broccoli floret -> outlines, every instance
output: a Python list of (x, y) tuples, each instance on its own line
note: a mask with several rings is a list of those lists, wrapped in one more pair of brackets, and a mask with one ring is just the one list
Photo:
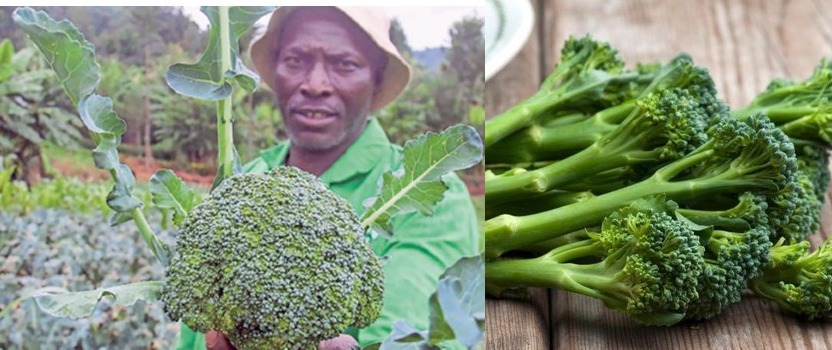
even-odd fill
[[(703, 254), (698, 237), (687, 223), (673, 218), (674, 203), (653, 197), (635, 201), (629, 206), (616, 211), (605, 219), (600, 232), (587, 234), (584, 239), (558, 247), (543, 256), (532, 259), (504, 259), (486, 263), (486, 293), (499, 296), (504, 290), (519, 287), (553, 287), (586, 295), (603, 301), (608, 307), (625, 313), (640, 323), (650, 325), (673, 325), (684, 318), (688, 303), (697, 298), (696, 288), (692, 288), (702, 270)], [(597, 261), (587, 263), (582, 261), (589, 258)]]
[[(522, 216), (500, 215), (486, 221), (485, 228), (486, 256), (497, 257), (510, 250), (551, 239), (579, 229), (598, 225), (605, 216), (635, 200), (644, 196), (663, 194), (682, 205), (720, 194), (734, 194), (738, 196), (743, 192), (754, 191), (771, 199), (794, 188), (797, 170), (793, 146), (785, 135), (763, 116), (755, 116), (744, 122), (725, 117), (708, 130), (710, 138), (705, 144), (683, 158), (672, 162), (660, 168), (649, 178), (638, 183), (573, 204), (532, 215)], [(769, 225), (780, 226), (787, 222), (793, 208), (787, 201), (778, 202), (770, 201), (768, 205)], [(530, 189), (538, 188), (537, 184), (531, 183), (523, 188), (508, 194), (520, 197)], [(492, 190), (486, 181), (486, 196)]]
[(250, 174), (236, 175), (227, 179), (213, 191), (207, 200), (195, 207), (183, 224), (174, 257), (169, 265), (161, 297), (166, 314), (173, 320), (180, 320), (198, 332), (217, 330), (227, 335), (238, 349), (280, 348), (285, 349), (317, 348), (318, 342), (336, 336), (349, 326), (364, 327), (376, 319), (380, 312), (383, 283), (381, 266), (365, 238), (358, 217), (348, 203), (330, 191), (311, 175), (292, 167), (278, 167), (266, 175)]
[(636, 72), (623, 70), (624, 63), (618, 56), (618, 52), (606, 43), (596, 41), (587, 36), (583, 38), (568, 38), (562, 50), (560, 60), (552, 72), (542, 84), (538, 92), (530, 98), (486, 122), (485, 145), (487, 147), (531, 123), (552, 109), (573, 109), (589, 106), (598, 106), (598, 110), (618, 104), (632, 95), (630, 83), (645, 79)]
[(778, 242), (771, 250), (772, 261), (763, 268), (763, 272), (761, 276), (751, 281), (749, 285), (756, 295), (775, 302), (787, 311), (801, 315), (811, 319), (817, 318), (832, 317), (832, 240), (828, 240), (821, 246), (813, 252), (809, 253), (810, 244), (807, 240), (788, 245), (784, 239)]
[(783, 79), (773, 80), (766, 89), (754, 98), (748, 106), (731, 112), (732, 117), (743, 119), (760, 112), (764, 113), (790, 137), (795, 144), (814, 144), (832, 147), (832, 60), (824, 59), (815, 69), (811, 77), (801, 82), (796, 83)]
[(713, 317), (723, 311), (726, 307), (739, 301), (749, 279), (759, 276), (761, 266), (768, 262), (771, 245), (766, 211), (768, 206), (765, 196), (747, 192), (740, 195), (738, 204), (727, 210), (708, 210), (680, 209), (676, 212), (691, 221), (710, 229), (699, 231), (705, 248), (705, 264), (697, 284), (698, 298), (689, 305), (687, 319), (704, 319)]
[(597, 173), (621, 167), (661, 163), (678, 159), (705, 143), (707, 136), (705, 131), (709, 117), (698, 101), (688, 90), (675, 88), (657, 91), (644, 96), (635, 101), (636, 107), (623, 122), (591, 145), (574, 155), (545, 167), (513, 176), (502, 176), (486, 180), (486, 201), (497, 204), (509, 200), (526, 197), (535, 192), (544, 192)]

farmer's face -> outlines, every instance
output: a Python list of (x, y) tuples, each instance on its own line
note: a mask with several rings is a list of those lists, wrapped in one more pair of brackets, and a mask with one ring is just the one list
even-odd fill
[(333, 9), (298, 9), (284, 25), (279, 42), (274, 86), (278, 102), (292, 146), (312, 151), (325, 151), (337, 148), (345, 149), (363, 132), (377, 86), (376, 76), (386, 57), (357, 26), (342, 14)]

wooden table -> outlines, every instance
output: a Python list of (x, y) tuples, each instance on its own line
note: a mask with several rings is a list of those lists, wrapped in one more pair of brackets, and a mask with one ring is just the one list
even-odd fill
[[(697, 64), (709, 68), (722, 97), (734, 108), (746, 104), (774, 78), (783, 77), (801, 80), (809, 76), (822, 57), (832, 57), (832, 1), (828, 0), (701, 0), (697, 1), (533, 0), (537, 15), (536, 30), (519, 55), (486, 84), (486, 114), (492, 116), (523, 100), (535, 92), (539, 82), (551, 71), (565, 39), (571, 35), (582, 36), (587, 33), (613, 44), (627, 62), (668, 60), (680, 52), (688, 52)], [(832, 322), (805, 322), (780, 312), (777, 306), (750, 295), (712, 320), (663, 328), (639, 326), (622, 314), (607, 309), (598, 301), (578, 295), (535, 288), (527, 300), (487, 300), (487, 349), (496, 349), (821, 349), (832, 348)], [(821, 231), (812, 237), (813, 244), (818, 244), (832, 232), (832, 196), (827, 193)]]

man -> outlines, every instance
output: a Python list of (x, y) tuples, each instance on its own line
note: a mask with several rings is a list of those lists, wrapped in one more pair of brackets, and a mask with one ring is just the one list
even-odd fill
[[(284, 165), (294, 166), (316, 175), (336, 193), (349, 201), (360, 215), (364, 210), (363, 201), (376, 193), (378, 181), (384, 172), (401, 168), (402, 149), (390, 143), (377, 121), (368, 116), (393, 100), (408, 84), (410, 69), (389, 39), (389, 20), (379, 10), (352, 7), (348, 8), (317, 7), (301, 8), (280, 7), (274, 12), (265, 34), (252, 44), (251, 53), (255, 68), (275, 94), (290, 141), (267, 150), (244, 168), (249, 172), (265, 172), (273, 167)], [(363, 346), (380, 341), (388, 335), (395, 320), (404, 319), (421, 329), (427, 329), (429, 313), (428, 299), (436, 287), (438, 276), (458, 258), (477, 254), (477, 219), (464, 184), (453, 173), (443, 179), (449, 188), (431, 218), (415, 213), (394, 218), (392, 238), (379, 237), (371, 241), (375, 254), (390, 257), (384, 267), (385, 279), (384, 304), (380, 318), (368, 328), (346, 330), (343, 336), (321, 344), (321, 348), (344, 349), (357, 343)], [(210, 348), (222, 348), (228, 344), (221, 335), (211, 332), (204, 338), (183, 325), (179, 349), (202, 349), (206, 339)]]

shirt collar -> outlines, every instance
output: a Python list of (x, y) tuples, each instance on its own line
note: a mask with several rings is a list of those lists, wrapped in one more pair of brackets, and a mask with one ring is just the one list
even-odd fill
[[(390, 142), (376, 118), (370, 118), (364, 131), (330, 167), (320, 176), (320, 180), (327, 184), (337, 183), (345, 181), (356, 175), (368, 173), (385, 155), (385, 151), (389, 150)], [(268, 165), (270, 169), (284, 164), (290, 149), (290, 142), (287, 141), (261, 152), (261, 157)]]

